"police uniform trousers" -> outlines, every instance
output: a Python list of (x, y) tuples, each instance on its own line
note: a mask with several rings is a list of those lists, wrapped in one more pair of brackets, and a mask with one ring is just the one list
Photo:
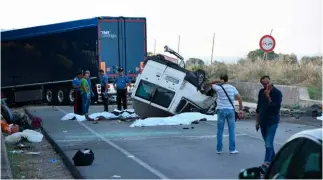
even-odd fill
[[(108, 108), (109, 100), (108, 102), (109, 99), (107, 95), (106, 96), (102, 94), (102, 98), (104, 109), (105, 112), (109, 112)], [(101, 92), (105, 92), (106, 88), (105, 90), (105, 87), (102, 86), (101, 88)]]
[(127, 89), (117, 89), (117, 106), (118, 110), (122, 111), (121, 110), (121, 101), (122, 103), (124, 111), (126, 108), (127, 110)]

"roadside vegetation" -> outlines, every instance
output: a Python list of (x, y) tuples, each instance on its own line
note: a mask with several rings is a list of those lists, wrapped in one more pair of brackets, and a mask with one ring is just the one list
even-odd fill
[(216, 61), (210, 65), (206, 66), (202, 60), (195, 58), (190, 58), (187, 62), (187, 68), (193, 70), (200, 69), (204, 69), (207, 73), (210, 79), (218, 78), (223, 73), (227, 73), (232, 81), (251, 82), (259, 83), (259, 78), (264, 75), (269, 75), (275, 84), (307, 87), (311, 99), (320, 100), (322, 99), (322, 56), (306, 57), (302, 57), (299, 61), (296, 55), (292, 54), (277, 54), (273, 52), (268, 54), (267, 60), (263, 60), (263, 52), (259, 49), (256, 50), (249, 52), (247, 58), (241, 59), (236, 63), (227, 63)]

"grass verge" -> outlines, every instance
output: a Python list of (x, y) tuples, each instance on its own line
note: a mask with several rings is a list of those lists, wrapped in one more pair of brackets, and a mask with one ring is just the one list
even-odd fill
[(322, 100), (322, 87), (309, 87), (307, 88), (310, 98), (310, 99), (317, 100)]

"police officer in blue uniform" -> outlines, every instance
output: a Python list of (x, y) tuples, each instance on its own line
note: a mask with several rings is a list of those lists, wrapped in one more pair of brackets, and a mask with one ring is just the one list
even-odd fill
[(123, 74), (123, 69), (121, 68), (118, 69), (119, 74), (120, 75), (116, 77), (113, 85), (117, 92), (117, 104), (118, 110), (122, 111), (121, 110), (121, 100), (122, 102), (124, 111), (126, 108), (127, 110), (127, 88), (130, 84), (128, 77)]
[(101, 90), (103, 103), (104, 107), (104, 111), (108, 112), (108, 87), (109, 89), (108, 81), (108, 77), (105, 73), (104, 70), (101, 69), (100, 72), (100, 78)]

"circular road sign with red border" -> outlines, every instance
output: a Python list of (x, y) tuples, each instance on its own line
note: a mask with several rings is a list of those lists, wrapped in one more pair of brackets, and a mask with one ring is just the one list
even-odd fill
[(270, 35), (264, 35), (260, 40), (259, 45), (260, 47), (264, 52), (269, 53), (273, 51), (275, 47), (276, 43), (274, 38)]

